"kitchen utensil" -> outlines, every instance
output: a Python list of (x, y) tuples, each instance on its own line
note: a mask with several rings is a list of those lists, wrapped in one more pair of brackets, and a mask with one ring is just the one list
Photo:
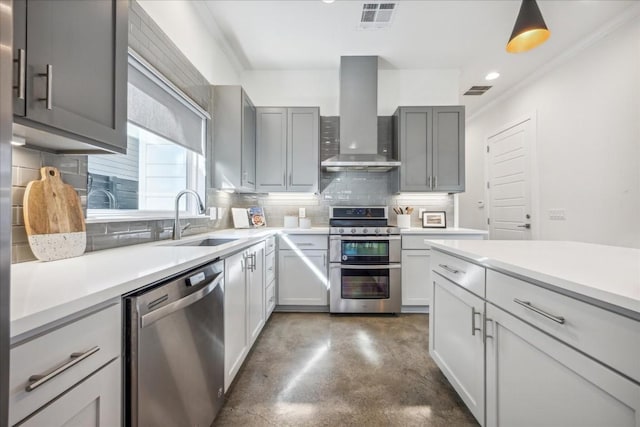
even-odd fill
[(80, 256), (86, 250), (86, 230), (80, 198), (72, 186), (64, 183), (60, 177), (59, 171), (54, 167), (42, 167), (40, 171), (41, 179), (29, 182), (25, 191), (23, 205), (25, 227), (31, 249), (36, 258), (43, 261), (49, 261)]
[(284, 228), (298, 228), (298, 217), (296, 216), (284, 216)]
[(249, 218), (248, 213), (246, 208), (232, 208), (232, 215), (234, 226), (234, 228), (249, 228)]

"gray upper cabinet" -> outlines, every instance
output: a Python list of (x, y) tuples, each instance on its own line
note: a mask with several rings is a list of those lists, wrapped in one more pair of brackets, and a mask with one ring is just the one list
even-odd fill
[(402, 164), (398, 172), (398, 192), (462, 192), (465, 188), (464, 157), (465, 138), (464, 133), (464, 106), (458, 106), (444, 107), (400, 107), (396, 112), (394, 118), (396, 129), (396, 146), (398, 151), (397, 155)]
[(252, 192), (256, 190), (256, 109), (248, 96), (240, 86), (214, 86), (213, 135), (213, 187), (222, 190), (232, 190), (240, 192)]
[(26, 46), (26, 0), (14, 0), (13, 7), (13, 18), (14, 22), (13, 33), (13, 88), (14, 92), (13, 105), (13, 111), (15, 115), (22, 116), (26, 116)]
[[(17, 85), (16, 96), (20, 97), (20, 80), (24, 79), (26, 101), (24, 107), (16, 100), (14, 120), (20, 125), (76, 141), (53, 148), (59, 151), (77, 151), (77, 141), (88, 144), (88, 148), (122, 153), (126, 152), (127, 30), (128, 0), (88, 1), (62, 0), (26, 0), (26, 16), (18, 12), (15, 17), (16, 45), (16, 56), (20, 55), (20, 49), (25, 49), (26, 59), (22, 68), (18, 56), (15, 68)], [(18, 11), (23, 10), (19, 3)]]
[(256, 131), (257, 139), (257, 161), (256, 165), (257, 181), (257, 191), (264, 192), (282, 192), (287, 191), (287, 108), (267, 107), (257, 107), (257, 127)]
[(315, 107), (300, 107), (290, 108), (262, 107), (257, 109), (257, 191), (266, 192), (284, 191), (291, 192), (318, 192), (319, 162), (319, 109)]

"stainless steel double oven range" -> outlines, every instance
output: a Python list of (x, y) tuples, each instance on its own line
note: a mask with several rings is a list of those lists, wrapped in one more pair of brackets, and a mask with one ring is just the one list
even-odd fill
[(330, 313), (399, 313), (401, 308), (401, 240), (399, 228), (388, 226), (388, 207), (330, 207), (330, 246), (329, 250), (330, 262), (329, 278), (330, 282)]

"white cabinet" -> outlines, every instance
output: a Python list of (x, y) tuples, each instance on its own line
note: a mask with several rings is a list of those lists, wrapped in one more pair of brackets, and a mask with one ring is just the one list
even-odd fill
[(434, 272), (432, 276), (432, 304), (430, 310), (429, 333), (429, 352), (431, 356), (478, 421), (482, 424), (484, 420), (484, 362), (483, 323), (484, 301), (477, 296), (453, 283)]
[(232, 382), (243, 363), (251, 347), (261, 332), (265, 322), (265, 313), (264, 256), (264, 244), (263, 242), (225, 259), (225, 295), (224, 299), (225, 361), (225, 393)]
[(276, 243), (275, 236), (272, 236), (265, 241), (265, 287), (265, 322), (267, 321), (274, 310), (276, 305), (276, 250), (275, 252)]
[[(121, 378), (120, 363), (122, 335), (122, 323), (121, 304), (118, 300), (112, 304), (95, 312), (51, 330), (16, 345), (10, 350), (9, 423), (13, 425), (37, 412), (37, 420), (47, 420), (41, 423), (33, 422), (33, 417), (29, 418), (30, 425), (42, 425), (53, 426), (64, 425), (77, 413), (81, 413), (84, 407), (71, 396), (82, 396), (87, 405), (103, 406), (114, 413), (106, 414), (103, 409), (92, 413), (96, 422), (103, 420), (117, 420), (117, 422), (105, 422), (100, 425), (120, 425)], [(105, 380), (101, 372), (116, 364), (117, 374), (112, 378)], [(77, 388), (88, 382), (92, 384), (80, 390)], [(42, 413), (50, 414), (43, 418)], [(107, 376), (113, 374), (109, 369)]]
[(328, 306), (328, 298), (327, 255), (327, 250), (280, 250), (278, 258), (278, 305), (283, 306)]
[(402, 265), (402, 306), (428, 306), (430, 303), (429, 294), (429, 286), (431, 274), (430, 261), (430, 250), (402, 250), (402, 255), (401, 259)]
[(265, 247), (264, 243), (260, 243), (249, 248), (248, 253), (249, 264), (246, 270), (247, 276), (247, 292), (248, 296), (247, 307), (248, 337), (249, 335), (249, 347), (251, 347), (259, 335), (265, 323), (265, 285), (264, 281), (265, 277), (265, 268), (264, 257)]
[(225, 393), (232, 382), (240, 368), (248, 351), (248, 345), (247, 295), (245, 271), (246, 263), (246, 253), (242, 252), (225, 259), (225, 284), (224, 307), (225, 353)]
[(28, 427), (53, 426), (81, 426), (85, 427), (114, 426), (121, 426), (121, 400), (120, 396), (121, 380), (121, 359), (118, 358), (107, 365), (39, 411), (19, 426)]
[(588, 357), (500, 309), (487, 303), (487, 323), (486, 359), (486, 404), (487, 426), (621, 426), (640, 427), (640, 385), (614, 372)]
[(427, 307), (430, 303), (431, 263), (431, 250), (430, 240), (456, 239), (467, 240), (481, 240), (485, 238), (484, 234), (476, 234), (469, 232), (465, 234), (432, 234), (424, 233), (402, 236), (402, 312), (427, 312)]

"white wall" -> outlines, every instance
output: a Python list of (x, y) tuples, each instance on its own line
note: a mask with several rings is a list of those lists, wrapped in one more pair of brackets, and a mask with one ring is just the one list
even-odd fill
[[(245, 71), (242, 75), (242, 85), (256, 105), (273, 106), (320, 106), (321, 115), (328, 116), (339, 115), (339, 70), (323, 70)], [(378, 115), (392, 115), (398, 106), (424, 105), (454, 105), (458, 104), (459, 74), (458, 70), (391, 70), (383, 69), (379, 71), (378, 94)]]
[[(540, 240), (571, 240), (640, 248), (640, 20), (636, 17), (603, 38), (576, 54), (525, 87), (469, 120), (467, 124), (467, 191), (460, 196), (460, 227), (486, 228), (486, 211), (477, 207), (478, 200), (485, 200), (484, 187), (484, 167), (486, 138), (506, 124), (532, 113), (537, 113), (537, 149), (539, 184)], [(548, 209), (563, 207), (566, 211), (566, 221), (552, 221), (548, 219)]]
[(198, 2), (179, 0), (137, 0), (141, 6), (176, 45), (189, 60), (211, 84), (239, 84), (241, 70), (236, 59), (228, 55), (222, 42), (214, 37), (217, 27), (213, 19), (202, 15), (207, 14), (206, 7), (196, 7)]

